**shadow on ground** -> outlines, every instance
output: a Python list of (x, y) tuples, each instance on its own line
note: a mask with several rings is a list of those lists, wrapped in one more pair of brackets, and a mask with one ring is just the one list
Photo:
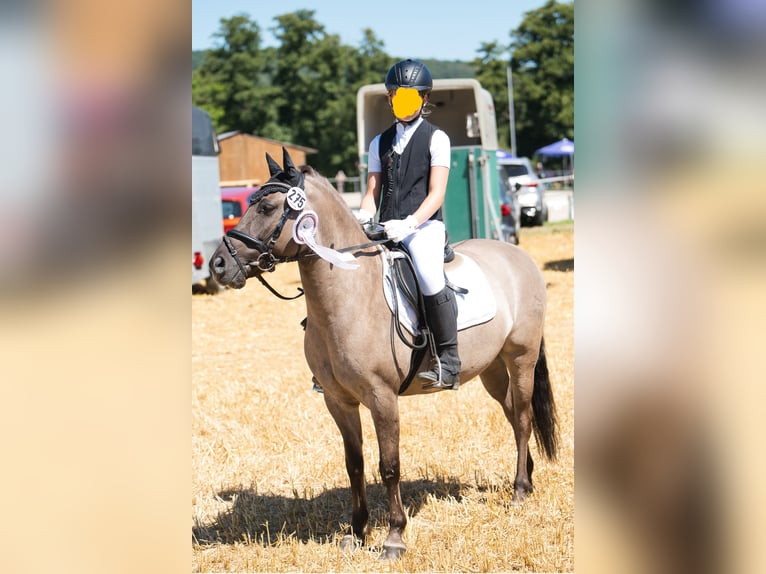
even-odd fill
[[(192, 542), (197, 545), (247, 543), (259, 543), (265, 546), (273, 545), (282, 538), (293, 537), (302, 542), (314, 541), (322, 543), (332, 540), (345, 524), (340, 521), (350, 522), (350, 489), (346, 487), (326, 490), (316, 495), (310, 492), (303, 495), (295, 492), (293, 497), (270, 494), (259, 494), (253, 489), (231, 489), (217, 493), (222, 500), (234, 502), (231, 508), (217, 517), (211, 524), (194, 526)], [(457, 479), (445, 479), (406, 481), (400, 484), (402, 500), (410, 515), (414, 516), (423, 508), (429, 497), (462, 500), (462, 488)], [(387, 525), (388, 503), (385, 488), (381, 483), (367, 485), (367, 493), (370, 512), (369, 526)]]
[(574, 259), (572, 258), (559, 260), (546, 262), (544, 265), (544, 270), (549, 270), (563, 272), (569, 272), (574, 270)]

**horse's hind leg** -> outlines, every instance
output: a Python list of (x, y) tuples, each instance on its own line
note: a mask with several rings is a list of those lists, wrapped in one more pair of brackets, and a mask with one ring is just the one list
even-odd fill
[(517, 500), (523, 500), (527, 494), (533, 490), (531, 478), (532, 467), (529, 449), (529, 443), (532, 432), (533, 417), (532, 400), (534, 388), (534, 370), (537, 357), (537, 348), (534, 353), (529, 352), (513, 357), (509, 363), (510, 384), (508, 394), (512, 398), (513, 410), (512, 422), (514, 429), (517, 446), (517, 462), (516, 477), (514, 483), (514, 493)]
[(364, 542), (369, 514), (366, 493), (363, 453), (362, 447), (363, 443), (361, 423), (359, 409), (359, 403), (345, 402), (325, 393), (325, 402), (342, 435), (344, 446), (346, 467), (350, 482), (352, 499), (352, 533), (345, 535), (341, 542), (341, 549), (346, 550), (353, 549), (356, 545)]
[[(491, 396), (501, 404), (504, 413), (513, 428), (517, 451), (517, 465), (514, 483), (514, 499), (523, 500), (527, 493), (533, 490), (531, 478), (534, 466), (529, 448), (529, 440), (532, 428), (531, 423), (532, 411), (531, 407), (533, 362), (531, 367), (526, 365), (527, 361), (511, 360), (511, 373), (501, 357), (497, 357), (480, 376), (485, 388)], [(527, 388), (528, 393), (521, 390)]]

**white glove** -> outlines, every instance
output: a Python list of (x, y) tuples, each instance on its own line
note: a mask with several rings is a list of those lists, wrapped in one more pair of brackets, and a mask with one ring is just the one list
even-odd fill
[(383, 223), (386, 235), (391, 240), (398, 243), (416, 231), (418, 224), (417, 220), (412, 214), (403, 220), (390, 220)]
[(369, 223), (373, 220), (374, 215), (363, 209), (359, 209), (356, 215), (357, 220), (361, 225), (365, 225)]

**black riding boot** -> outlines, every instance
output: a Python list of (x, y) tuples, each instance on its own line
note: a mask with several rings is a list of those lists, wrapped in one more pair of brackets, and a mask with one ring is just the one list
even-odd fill
[(457, 390), (459, 386), (459, 376), (461, 364), (457, 349), (458, 338), (457, 333), (457, 304), (453, 290), (445, 286), (443, 290), (432, 296), (424, 296), (427, 322), (433, 334), (438, 358), (430, 371), (418, 373), (418, 378), (425, 382), (423, 388), (446, 388)]

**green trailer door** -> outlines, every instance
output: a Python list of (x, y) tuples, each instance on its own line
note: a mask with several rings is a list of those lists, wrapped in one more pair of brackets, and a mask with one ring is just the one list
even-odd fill
[[(494, 151), (482, 153), (482, 148), (477, 146), (465, 146), (451, 149), (451, 166), (443, 212), (445, 223), (451, 243), (473, 238), (494, 238), (491, 208), (498, 209), (499, 202), (497, 172)], [(498, 204), (491, 207), (487, 205), (488, 200)]]

